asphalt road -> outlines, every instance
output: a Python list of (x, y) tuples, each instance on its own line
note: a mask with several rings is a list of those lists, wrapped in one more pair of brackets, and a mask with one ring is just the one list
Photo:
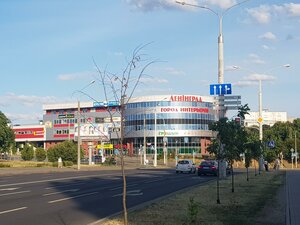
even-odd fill
[[(0, 225), (29, 225), (33, 224), (46, 225), (81, 225), (95, 222), (115, 213), (122, 211), (122, 193), (123, 183), (121, 171), (78, 171), (63, 173), (49, 173), (0, 177)], [(127, 207), (130, 208), (141, 204), (151, 200), (159, 198), (181, 189), (205, 182), (215, 177), (199, 177), (194, 174), (175, 174), (174, 169), (153, 169), (141, 170), (138, 169), (126, 171), (127, 179)]]

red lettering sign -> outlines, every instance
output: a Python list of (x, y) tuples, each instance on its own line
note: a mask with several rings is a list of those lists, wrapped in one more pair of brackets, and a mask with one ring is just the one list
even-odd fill
[(174, 101), (187, 102), (202, 102), (202, 98), (199, 96), (191, 96), (181, 95), (177, 96), (179, 95), (174, 95), (173, 97), (173, 95), (170, 97), (170, 101)]

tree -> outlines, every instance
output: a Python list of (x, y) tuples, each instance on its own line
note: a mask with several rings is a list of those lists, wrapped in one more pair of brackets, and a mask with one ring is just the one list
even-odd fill
[[(245, 152), (246, 134), (245, 129), (239, 124), (234, 121), (231, 121), (226, 118), (222, 118), (218, 121), (210, 124), (209, 129), (218, 133), (217, 138), (218, 141), (213, 141), (211, 146), (207, 150), (215, 155), (221, 160), (227, 160), (231, 166), (232, 186), (232, 192), (234, 192), (234, 183), (233, 162), (236, 160), (240, 160), (240, 154)], [(216, 143), (219, 142), (219, 145)]]
[(43, 161), (45, 160), (47, 155), (46, 156), (46, 151), (42, 148), (37, 148), (35, 151), (35, 156), (38, 162), (39, 161)]
[(33, 146), (32, 146), (27, 143), (24, 146), (24, 147), (21, 152), (21, 156), (24, 161), (29, 161), (33, 159), (34, 157), (34, 151)]
[(15, 144), (15, 136), (13, 131), (8, 125), (10, 124), (10, 120), (0, 111), (0, 151), (1, 153), (5, 153), (14, 148)]
[(103, 88), (104, 97), (107, 102), (112, 99), (120, 103), (120, 107), (119, 107), (121, 119), (121, 123), (114, 122), (113, 118), (114, 108), (107, 107), (107, 111), (109, 112), (113, 127), (113, 128), (120, 127), (120, 133), (117, 133), (119, 142), (119, 146), (122, 146), (119, 150), (120, 155), (121, 167), (123, 182), (123, 196), (122, 200), (123, 204), (124, 224), (127, 225), (128, 223), (127, 213), (126, 194), (126, 179), (124, 163), (124, 137), (126, 136), (124, 128), (125, 118), (126, 105), (132, 97), (137, 87), (140, 83), (142, 77), (145, 76), (145, 72), (148, 67), (156, 61), (148, 59), (146, 55), (141, 52), (148, 44), (145, 45), (141, 45), (134, 49), (132, 56), (126, 64), (124, 68), (121, 72), (113, 73), (109, 72), (105, 69), (106, 70), (101, 70), (98, 66), (94, 60), (94, 63), (96, 68), (99, 75), (99, 80)]
[[(63, 161), (71, 161), (74, 163), (78, 162), (77, 161), (77, 144), (72, 141), (65, 141), (49, 148), (47, 152), (48, 160), (51, 162), (57, 162), (59, 157), (61, 157)], [(83, 157), (84, 153), (83, 154), (83, 149), (81, 149), (81, 158)]]

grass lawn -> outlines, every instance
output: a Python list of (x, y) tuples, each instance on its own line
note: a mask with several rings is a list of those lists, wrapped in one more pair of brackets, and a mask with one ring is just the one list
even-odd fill
[[(191, 189), (176, 193), (172, 196), (141, 209), (129, 212), (128, 219), (130, 225), (190, 225), (194, 224), (209, 225), (249, 225), (260, 224), (264, 216), (264, 212), (272, 213), (272, 203), (269, 210), (264, 209), (276, 198), (278, 191), (285, 181), (285, 171), (273, 172), (264, 172), (260, 175), (254, 176), (254, 172), (250, 174), (249, 181), (247, 181), (245, 172), (235, 175), (235, 189), (233, 194), (231, 188), (231, 176), (225, 179), (220, 181), (220, 200), (221, 204), (217, 204), (216, 197), (216, 181), (212, 181), (200, 186), (195, 187)], [(121, 214), (119, 217), (109, 219), (101, 224), (108, 225), (118, 225), (123, 224), (123, 218)], [(284, 210), (279, 211), (275, 218), (284, 218)]]

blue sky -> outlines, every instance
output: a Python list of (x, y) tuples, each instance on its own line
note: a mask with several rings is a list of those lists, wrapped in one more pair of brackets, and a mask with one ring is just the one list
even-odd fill
[[(1, 77), (0, 88), (0, 111), (4, 112), (15, 124), (37, 123), (43, 117), (42, 104), (81, 100), (86, 101), (91, 100), (84, 96), (74, 97), (73, 92), (82, 88), (97, 76), (93, 58), (99, 67), (114, 73), (120, 73), (126, 64), (126, 60), (138, 45), (152, 43), (142, 50), (152, 59), (160, 61), (147, 69), (147, 78), (141, 83), (136, 91), (134, 96), (168, 94), (182, 94), (209, 95), (209, 84), (217, 83), (217, 56), (218, 50), (217, 41), (219, 25), (218, 17), (209, 11), (193, 7), (179, 5), (170, 0), (43, 0), (1, 0), (0, 5), (0, 73)], [(250, 0), (231, 10), (224, 16), (223, 23), (225, 71), (224, 79), (226, 83), (233, 83), (233, 95), (241, 95), (243, 104), (248, 103), (252, 111), (258, 111), (258, 79), (263, 79), (263, 107), (273, 111), (287, 111), (289, 117), (300, 117), (299, 90), (300, 78), (299, 74), (300, 36), (300, 5), (299, 1), (267, 0)], [(240, 1), (230, 0), (188, 0), (185, 2), (209, 7), (219, 13)], [(103, 89), (98, 81), (84, 90), (96, 100), (104, 100)], [(290, 64), (291, 68), (283, 68), (283, 64)]]

